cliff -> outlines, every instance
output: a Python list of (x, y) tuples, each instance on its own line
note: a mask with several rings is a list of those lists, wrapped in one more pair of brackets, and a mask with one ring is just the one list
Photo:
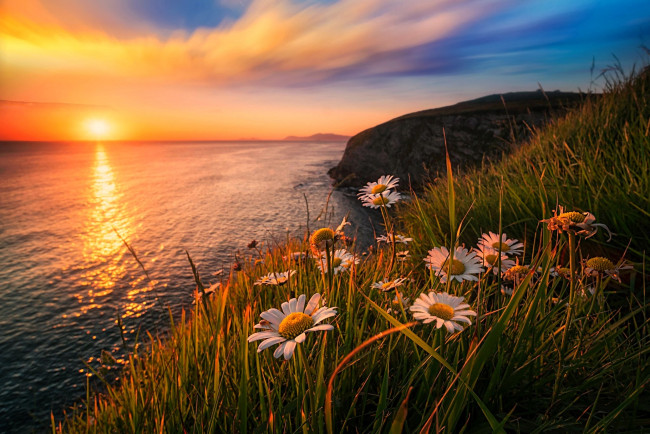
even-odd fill
[(556, 114), (578, 105), (585, 95), (558, 91), (545, 93), (537, 92), (519, 92), (488, 96), (450, 106), (407, 114), (366, 130), (349, 139), (341, 162), (327, 172), (339, 187), (358, 187), (385, 174), (393, 174), (400, 178), (404, 187), (410, 185), (418, 191), (425, 183), (432, 180), (445, 171), (445, 134), (450, 157), (454, 168), (467, 168), (481, 163), (484, 159), (495, 160), (529, 137), (535, 129), (541, 127)]

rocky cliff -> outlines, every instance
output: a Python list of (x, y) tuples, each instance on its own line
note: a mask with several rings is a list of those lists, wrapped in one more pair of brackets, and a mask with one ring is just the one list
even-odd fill
[(452, 165), (456, 168), (464, 169), (481, 163), (484, 159), (495, 160), (529, 137), (534, 129), (538, 128), (550, 120), (553, 115), (578, 105), (585, 95), (555, 91), (547, 93), (539, 91), (492, 95), (446, 107), (407, 114), (366, 130), (352, 137), (348, 142), (343, 156), (339, 164), (328, 172), (338, 187), (358, 187), (385, 174), (392, 174), (401, 178), (403, 187), (408, 188), (409, 184), (416, 190), (446, 171), (445, 146), (445, 135)]

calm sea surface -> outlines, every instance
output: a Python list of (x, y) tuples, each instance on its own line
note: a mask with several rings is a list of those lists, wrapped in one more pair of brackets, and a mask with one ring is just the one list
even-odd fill
[[(85, 396), (87, 363), (94, 367), (103, 349), (118, 359), (124, 358), (116, 317), (121, 315), (128, 340), (134, 342), (136, 329), (164, 332), (169, 321), (164, 311), (168, 305), (175, 315), (191, 305), (194, 282), (184, 251), (188, 250), (205, 281), (217, 281), (213, 274), (224, 267), (226, 275), (237, 251), (248, 255), (247, 243), (254, 239), (267, 241), (305, 233), (307, 218), (305, 195), (309, 204), (311, 228), (323, 226), (326, 221), (313, 222), (324, 206), (331, 187), (326, 171), (340, 160), (345, 143), (154, 143), (122, 144), (0, 143), (0, 386), (0, 432), (21, 432), (46, 429), (51, 411), (60, 419), (63, 410)], [(329, 202), (328, 213), (335, 226), (348, 210), (361, 238), (370, 236), (369, 217), (356, 200), (335, 190)], [(133, 247), (152, 278), (153, 285), (146, 278), (117, 233)]]

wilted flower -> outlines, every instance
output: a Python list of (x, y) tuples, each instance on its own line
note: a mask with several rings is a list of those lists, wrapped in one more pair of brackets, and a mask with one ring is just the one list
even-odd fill
[(511, 255), (518, 255), (522, 254), (524, 245), (516, 239), (508, 239), (505, 233), (501, 233), (501, 239), (499, 239), (499, 235), (490, 231), (488, 234), (483, 233), (478, 242), (479, 247), (483, 246), (492, 248), (496, 250), (500, 250), (502, 254)]
[(581, 213), (576, 211), (564, 212), (564, 208), (560, 206), (558, 211), (554, 209), (554, 217), (540, 221), (546, 222), (549, 230), (556, 230), (559, 232), (565, 231), (574, 233), (578, 235), (586, 235), (585, 238), (589, 238), (596, 234), (599, 227), (603, 228), (607, 231), (609, 236), (608, 241), (611, 240), (612, 234), (608, 227), (604, 224), (596, 223), (594, 215), (588, 212)]
[(602, 257), (595, 257), (584, 261), (583, 266), (584, 274), (588, 276), (609, 276), (620, 282), (621, 280), (619, 274), (620, 270), (628, 269), (632, 269), (632, 266), (623, 262), (618, 265), (616, 265), (609, 259)]
[(570, 268), (566, 267), (551, 267), (549, 271), (549, 275), (552, 277), (562, 277), (568, 279), (570, 278)]
[(262, 321), (253, 327), (265, 331), (255, 333), (248, 337), (248, 342), (265, 339), (258, 347), (257, 351), (259, 352), (275, 344), (280, 344), (274, 353), (274, 357), (278, 358), (283, 354), (286, 361), (291, 358), (297, 344), (305, 341), (307, 332), (333, 330), (333, 326), (329, 324), (316, 325), (325, 319), (336, 315), (336, 307), (328, 308), (324, 306), (316, 311), (320, 298), (320, 294), (316, 293), (311, 298), (305, 307), (306, 296), (304, 294), (283, 303), (280, 310), (273, 308), (261, 313)]
[[(359, 259), (355, 258), (355, 256), (344, 249), (337, 249), (331, 259), (333, 272), (337, 274), (343, 271), (347, 271), (353, 264), (359, 264)], [(325, 253), (321, 252), (318, 258), (317, 263), (318, 266), (323, 273), (327, 273), (329, 269), (327, 261), (327, 257)]]
[(478, 277), (474, 275), (484, 271), (480, 264), (480, 261), (475, 252), (468, 252), (466, 248), (458, 247), (455, 249), (453, 259), (450, 258), (450, 253), (446, 247), (437, 247), (428, 251), (429, 255), (424, 259), (427, 268), (433, 270), (438, 277), (440, 277), (442, 283), (447, 281), (449, 275), (453, 281), (455, 279), (460, 282), (467, 280), (477, 281)]
[(401, 195), (399, 193), (392, 191), (388, 191), (386, 192), (372, 195), (368, 195), (361, 198), (363, 206), (369, 207), (374, 209), (379, 208), (383, 206), (389, 208), (393, 204), (397, 202), (401, 199)]
[(436, 327), (440, 328), (444, 325), (449, 333), (453, 333), (456, 331), (461, 331), (464, 329), (458, 322), (463, 322), (467, 324), (471, 324), (471, 320), (467, 316), (476, 316), (476, 311), (468, 310), (470, 306), (463, 302), (464, 297), (458, 297), (450, 295), (447, 293), (439, 293), (429, 292), (429, 294), (422, 293), (409, 309), (413, 314), (414, 318), (418, 320), (422, 320), (424, 324), (436, 321)]
[(273, 272), (266, 275), (257, 280), (254, 284), (257, 285), (272, 285), (281, 286), (287, 283), (290, 277), (297, 273), (295, 270), (290, 270), (283, 272)]
[(379, 178), (377, 182), (370, 182), (360, 189), (358, 195), (361, 199), (366, 196), (380, 194), (397, 187), (400, 178), (396, 178), (392, 175), (384, 175)]
[(334, 230), (328, 227), (322, 228), (317, 230), (312, 233), (309, 239), (310, 246), (314, 255), (318, 255), (320, 251), (331, 248), (337, 240), (344, 236), (344, 227), (351, 224), (347, 221), (347, 217), (344, 217), (340, 225)]
[(524, 265), (519, 265), (517, 264), (507, 270), (503, 275), (504, 279), (514, 281), (516, 285), (529, 274), (532, 270), (528, 266)]
[(377, 289), (387, 292), (392, 290), (402, 285), (407, 279), (402, 277), (403, 278), (398, 278), (393, 280), (385, 279), (378, 282), (372, 284), (371, 287)]
[(247, 246), (248, 249), (252, 249), (256, 248), (258, 244), (257, 240), (252, 240)]

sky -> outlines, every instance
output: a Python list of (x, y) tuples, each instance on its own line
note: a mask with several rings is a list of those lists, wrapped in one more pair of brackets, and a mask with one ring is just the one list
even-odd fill
[(619, 61), (626, 70), (649, 60), (642, 47), (650, 47), (650, 3), (646, 0), (274, 0), (0, 0), (0, 140), (89, 140), (100, 134), (106, 140), (207, 140), (280, 139), (289, 135), (305, 136), (317, 133), (352, 135), (402, 114), (451, 104), (489, 94), (529, 90), (599, 91), (603, 81), (595, 80), (601, 71)]

